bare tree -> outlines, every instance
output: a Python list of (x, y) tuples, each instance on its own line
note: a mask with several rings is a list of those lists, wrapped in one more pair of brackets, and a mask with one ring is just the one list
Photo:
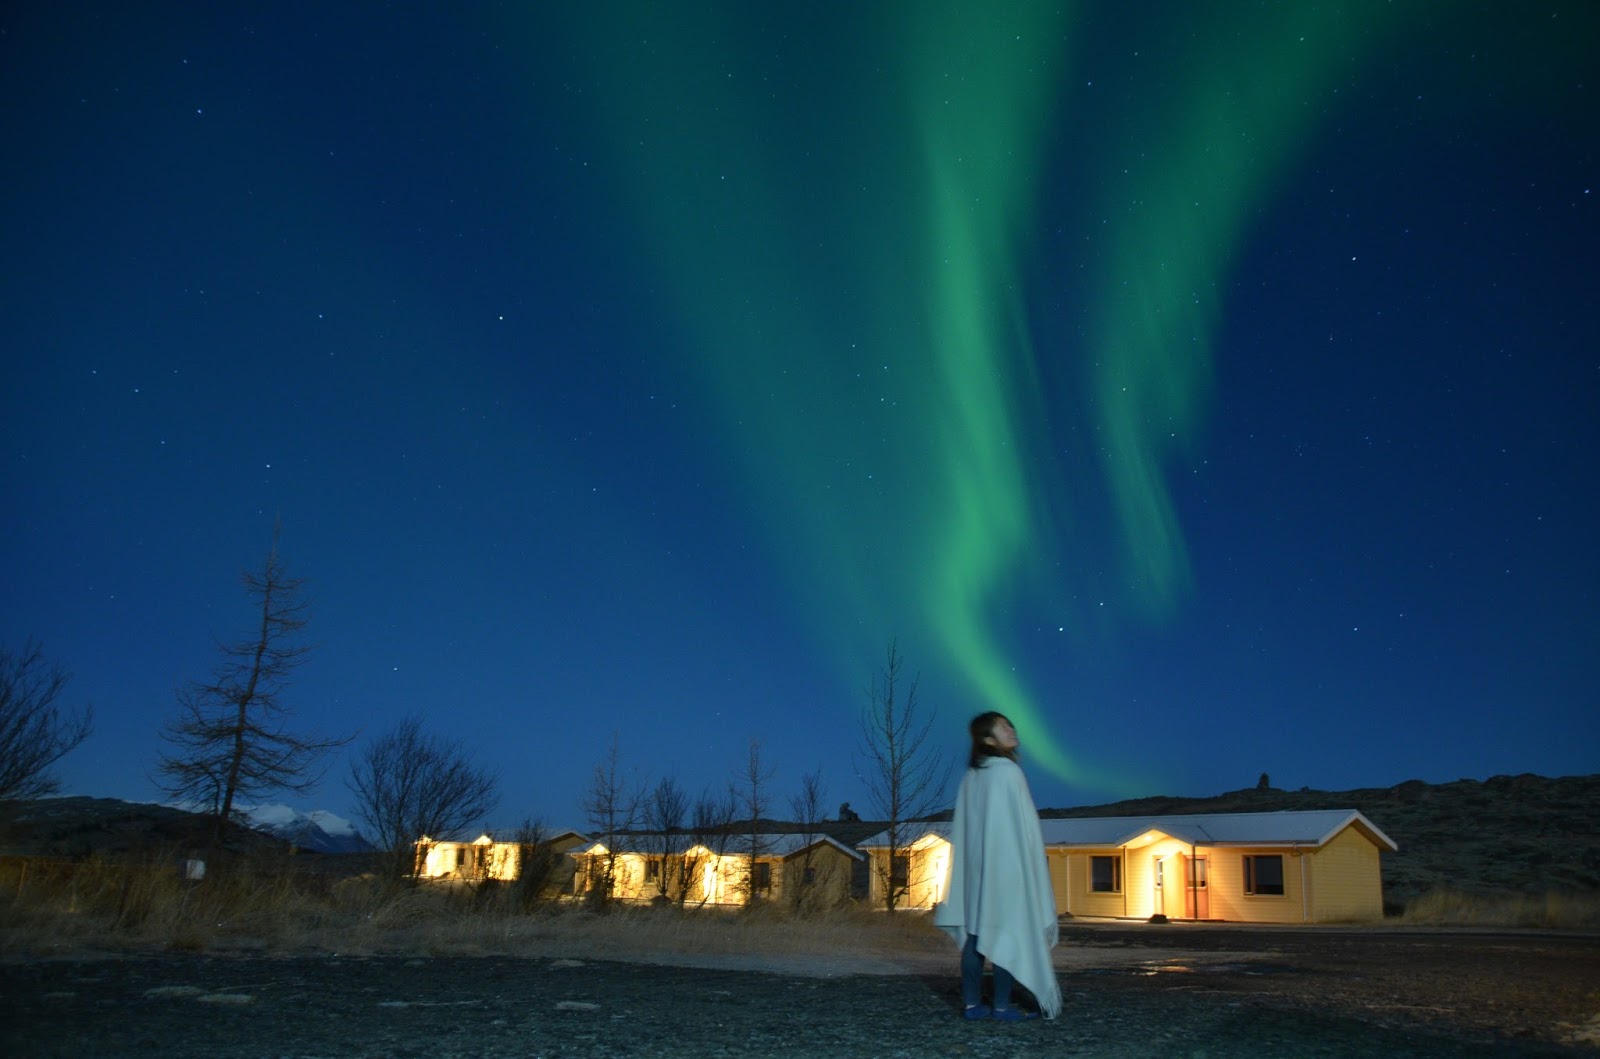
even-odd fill
[(0, 646), (0, 801), (40, 798), (56, 793), (61, 787), (49, 768), (82, 743), (92, 731), (92, 707), (86, 705), (76, 712), (65, 713), (55, 704), (71, 676), (63, 666), (46, 661), (39, 643), (28, 639), (19, 653)]
[(800, 790), (790, 798), (791, 812), (802, 840), (800, 855), (795, 864), (794, 885), (787, 895), (792, 906), (798, 908), (805, 904), (815, 881), (815, 844), (822, 835), (823, 807), (827, 794), (820, 769), (802, 775)]
[(172, 798), (205, 806), (214, 819), (211, 841), (213, 855), (219, 848), (238, 799), (280, 790), (306, 792), (321, 780), (323, 755), (350, 739), (297, 734), (286, 727), (291, 713), (281, 697), (290, 675), (306, 660), (310, 647), (296, 641), (307, 622), (302, 579), (289, 577), (277, 549), (276, 535), (261, 572), (245, 571), (241, 580), (259, 615), (259, 624), (248, 637), (219, 647), (222, 657), (208, 681), (195, 681), (178, 691), (179, 715), (162, 729), (162, 736), (173, 749), (159, 760), (157, 785)]
[(371, 741), (355, 760), (346, 783), (356, 799), (356, 815), (367, 826), (369, 837), (388, 854), (391, 878), (418, 873), (417, 842), (425, 836), (441, 839), (483, 817), (497, 803), (496, 776), (476, 766), (462, 744), (425, 732), (420, 718), (411, 715)]
[(619, 735), (613, 732), (607, 754), (595, 765), (589, 788), (583, 794), (580, 807), (598, 840), (606, 847), (607, 854), (600, 866), (600, 878), (590, 879), (589, 900), (597, 906), (604, 907), (612, 899), (619, 846), (635, 828), (640, 813), (643, 796), (639, 783), (631, 777), (625, 777), (621, 771)]
[(550, 898), (562, 854), (551, 846), (548, 833), (540, 821), (525, 819), (516, 832), (517, 855), (517, 868), (512, 893), (516, 906), (524, 911), (531, 911)]
[(682, 831), (688, 809), (687, 796), (674, 778), (669, 776), (659, 781), (646, 800), (643, 809), (643, 821), (648, 832), (645, 851), (656, 866), (656, 889), (661, 900), (669, 899), (672, 894), (671, 878), (674, 867), (678, 867), (680, 888), (686, 880), (681, 873), (682, 863), (674, 865), (676, 848), (682, 841)]
[(741, 851), (748, 857), (743, 889), (747, 907), (754, 907), (771, 888), (771, 864), (760, 860), (769, 850), (762, 827), (762, 819), (769, 811), (769, 788), (775, 769), (762, 763), (759, 740), (751, 738), (746, 762), (736, 775), (733, 790), (740, 809), (748, 818), (747, 828), (742, 837)]
[[(726, 854), (733, 836), (732, 823), (738, 811), (738, 803), (731, 787), (720, 796), (713, 795), (708, 787), (698, 798), (691, 813), (689, 848), (684, 852), (680, 874), (684, 884), (680, 894), (680, 904), (685, 903), (696, 876), (703, 866), (699, 855), (693, 851), (702, 848), (709, 850), (713, 859), (719, 862)], [(701, 886), (698, 904), (703, 905), (711, 896), (709, 888)]]
[(877, 816), (887, 822), (888, 862), (879, 868), (886, 909), (892, 912), (909, 886), (908, 870), (910, 851), (903, 842), (908, 822), (930, 815), (942, 807), (947, 768), (935, 746), (928, 742), (936, 712), (923, 717), (918, 699), (918, 678), (903, 676), (904, 663), (893, 640), (888, 646), (884, 668), (873, 676), (866, 691), (867, 701), (860, 714), (861, 741), (856, 762), (857, 773), (866, 785)]

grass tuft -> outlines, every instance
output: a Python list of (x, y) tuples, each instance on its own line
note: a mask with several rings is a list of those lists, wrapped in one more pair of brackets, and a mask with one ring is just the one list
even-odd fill
[(1584, 929), (1600, 927), (1600, 894), (1553, 892), (1542, 894), (1475, 894), (1449, 889), (1435, 889), (1408, 903), (1399, 922), (1407, 924), (1511, 928)]

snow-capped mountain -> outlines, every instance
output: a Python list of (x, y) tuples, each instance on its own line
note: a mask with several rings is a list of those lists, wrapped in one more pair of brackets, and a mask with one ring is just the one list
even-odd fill
[(298, 811), (286, 805), (262, 805), (242, 810), (252, 827), (288, 841), (303, 849), (326, 853), (370, 852), (374, 848), (349, 821), (325, 810), (317, 810), (307, 813)]

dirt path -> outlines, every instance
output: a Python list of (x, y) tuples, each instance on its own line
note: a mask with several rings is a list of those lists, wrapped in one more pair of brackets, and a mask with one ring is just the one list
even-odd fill
[(952, 958), (842, 956), (834, 963), (733, 957), (660, 957), (677, 963), (629, 963), (553, 954), (537, 957), (266, 957), (170, 956), (0, 963), (0, 1052), (10, 1056), (650, 1056), (654, 1057), (881, 1056), (1382, 1056), (1600, 1055), (1592, 1042), (1600, 1008), (1600, 942), (1595, 937), (1369, 931), (1279, 931), (1183, 926), (1166, 929), (1075, 926), (1067, 930), (1060, 962), (1066, 1013), (1056, 1022), (1009, 1026), (961, 1021)]

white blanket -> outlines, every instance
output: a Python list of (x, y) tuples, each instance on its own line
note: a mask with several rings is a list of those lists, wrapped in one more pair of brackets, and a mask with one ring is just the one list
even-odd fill
[(1004, 968), (1036, 998), (1045, 1017), (1054, 1018), (1062, 1005), (1050, 952), (1058, 940), (1057, 912), (1037, 812), (1020, 766), (1007, 758), (991, 757), (980, 768), (966, 770), (958, 795), (951, 832), (952, 847), (943, 902), (935, 908), (934, 924), (963, 946), (969, 933), (977, 936), (977, 950), (994, 964)]

